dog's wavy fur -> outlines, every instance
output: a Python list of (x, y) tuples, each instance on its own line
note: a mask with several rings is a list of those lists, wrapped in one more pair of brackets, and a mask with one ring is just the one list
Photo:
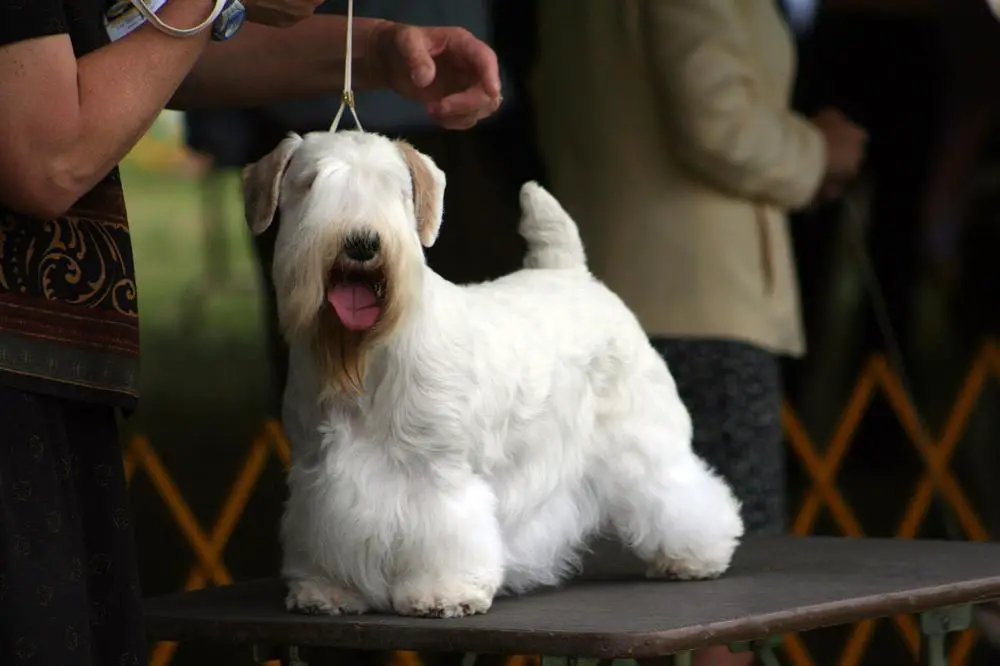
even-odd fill
[[(532, 182), (522, 187), (520, 233), (528, 243), (524, 269), (493, 282), (462, 287), (447, 282), (426, 265), (423, 248), (434, 243), (441, 225), (445, 177), (431, 160), (408, 145), (375, 134), (345, 131), (288, 137), (271, 155), (245, 171), (247, 221), (260, 233), (281, 208), (273, 271), (282, 327), (291, 350), (282, 421), (292, 446), (289, 493), (281, 529), (288, 608), (299, 612), (356, 613), (374, 610), (442, 618), (488, 611), (496, 594), (557, 584), (576, 570), (588, 539), (608, 529), (648, 563), (651, 576), (695, 579), (717, 576), (726, 571), (743, 531), (739, 505), (728, 486), (691, 449), (691, 423), (666, 365), (622, 301), (590, 275), (576, 225), (552, 196)], [(382, 317), (370, 331), (354, 334), (341, 325), (324, 295), (332, 266), (342, 263), (346, 237), (363, 233), (381, 239), (376, 261), (386, 283)]]

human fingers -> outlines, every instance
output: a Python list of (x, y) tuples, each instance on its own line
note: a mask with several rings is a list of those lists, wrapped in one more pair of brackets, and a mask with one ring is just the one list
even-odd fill
[(396, 38), (396, 48), (404, 66), (407, 70), (407, 76), (417, 88), (425, 88), (433, 82), (438, 71), (431, 51), (432, 41), (427, 29), (412, 26), (408, 26), (398, 32)]
[(472, 72), (479, 85), (486, 94), (492, 98), (498, 98), (501, 93), (501, 87), (498, 62), (496, 54), (492, 49), (465, 29), (443, 29), (454, 33), (447, 35), (446, 47), (452, 60), (465, 70)]
[(439, 100), (431, 102), (427, 105), (427, 110), (430, 115), (441, 118), (457, 118), (467, 116), (476, 116), (482, 118), (492, 114), (498, 109), (502, 99), (499, 95), (494, 97), (488, 94), (478, 85), (474, 85), (464, 90), (450, 95)]

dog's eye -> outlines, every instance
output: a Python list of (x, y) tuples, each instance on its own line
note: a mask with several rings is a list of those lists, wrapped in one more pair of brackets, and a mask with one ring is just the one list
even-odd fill
[(290, 188), (295, 194), (303, 195), (307, 193), (312, 186), (317, 175), (317, 171), (307, 171), (309, 172), (299, 173), (292, 176), (289, 182)]

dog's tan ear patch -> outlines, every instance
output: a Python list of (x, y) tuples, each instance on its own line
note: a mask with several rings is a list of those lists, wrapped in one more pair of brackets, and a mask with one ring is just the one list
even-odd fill
[(417, 230), (422, 244), (426, 247), (432, 246), (436, 240), (439, 232), (443, 214), (444, 192), (446, 181), (444, 174), (429, 157), (419, 152), (410, 143), (400, 140), (396, 143), (410, 171), (413, 193), (413, 204), (417, 225)]
[(247, 223), (254, 236), (262, 233), (270, 226), (278, 207), (282, 178), (291, 159), (303, 140), (299, 135), (291, 133), (271, 152), (256, 162), (245, 167), (242, 174), (245, 214)]

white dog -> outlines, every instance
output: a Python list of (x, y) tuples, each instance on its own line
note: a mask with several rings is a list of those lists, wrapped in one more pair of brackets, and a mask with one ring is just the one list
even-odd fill
[(282, 329), (291, 346), (290, 371), (284, 402), (284, 423), (294, 451), (282, 531), (288, 609), (328, 614), (394, 611), (404, 615), (451, 617), (486, 612), (497, 594), (557, 584), (577, 569), (588, 538), (605, 531), (617, 536), (648, 564), (650, 576), (695, 579), (715, 577), (726, 571), (743, 531), (738, 504), (725, 482), (691, 451), (691, 422), (667, 367), (621, 300), (589, 274), (576, 226), (554, 198), (533, 182), (523, 186), (521, 232), (530, 245), (524, 269), (493, 282), (469, 286), (452, 285), (427, 267), (422, 247), (434, 243), (441, 223), (445, 177), (431, 159), (405, 144), (369, 132), (293, 134), (245, 172), (247, 219), (254, 233), (261, 233), (280, 209), (273, 271)]

